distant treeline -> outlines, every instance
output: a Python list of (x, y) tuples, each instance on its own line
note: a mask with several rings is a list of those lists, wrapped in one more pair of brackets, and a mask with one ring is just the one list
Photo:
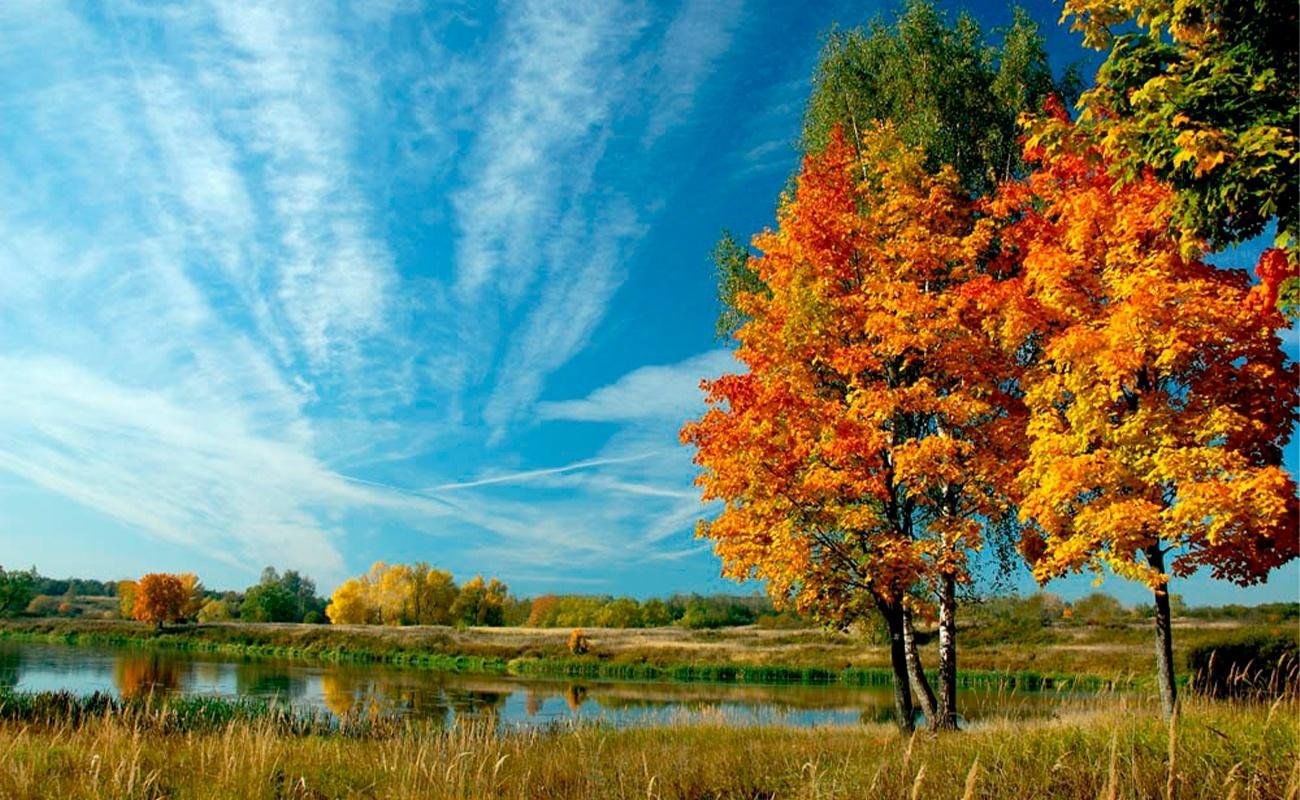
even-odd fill
[[(451, 573), (422, 562), (410, 565), (379, 563), (366, 573), (341, 583), (328, 602), (318, 594), (314, 580), (295, 571), (265, 567), (259, 581), (242, 591), (216, 591), (205, 588), (193, 574), (173, 576), (183, 593), (167, 621), (334, 622), (339, 624), (495, 626), (557, 628), (633, 628), (670, 626), (701, 629), (754, 625), (777, 628), (807, 627), (815, 624), (791, 610), (777, 610), (766, 595), (682, 594), (644, 600), (614, 595), (546, 594), (531, 598), (512, 595), (503, 581), (475, 576), (458, 585)], [(1070, 602), (1048, 591), (1030, 594), (997, 596), (970, 601), (965, 621), (975, 636), (1032, 640), (1035, 632), (1058, 626), (1121, 626), (1151, 618), (1150, 605), (1127, 606), (1101, 591)], [(41, 576), (36, 570), (7, 571), (0, 567), (0, 616), (143, 618), (137, 611), (139, 582)], [(1177, 593), (1170, 598), (1174, 618), (1279, 624), (1300, 622), (1300, 602), (1188, 607)]]

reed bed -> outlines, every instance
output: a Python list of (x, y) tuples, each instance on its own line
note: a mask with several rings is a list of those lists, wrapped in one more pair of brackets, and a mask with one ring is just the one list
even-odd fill
[(165, 720), (167, 705), (126, 709), (108, 706), (79, 716), (0, 714), (0, 796), (8, 798), (416, 798), (962, 798), (1166, 798), (1197, 799), (1296, 798), (1300, 790), (1300, 704), (1293, 695), (1267, 704), (1190, 699), (1173, 725), (1165, 724), (1152, 704), (1115, 695), (1107, 705), (1092, 701), (1064, 707), (1056, 718), (1041, 721), (993, 720), (956, 734), (902, 738), (886, 725), (809, 729), (780, 727), (738, 728), (718, 719), (620, 730), (594, 725), (505, 732), (490, 722), (463, 724), (444, 732), (412, 723), (360, 731), (295, 729), (269, 710), (183, 728)]

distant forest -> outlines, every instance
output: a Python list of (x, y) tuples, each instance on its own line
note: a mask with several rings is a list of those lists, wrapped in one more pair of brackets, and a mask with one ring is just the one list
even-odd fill
[[(641, 599), (610, 595), (544, 594), (534, 597), (516, 597), (499, 581), (475, 577), (458, 586), (448, 573), (423, 565), (377, 565), (367, 574), (343, 583), (333, 595), (336, 616), (341, 594), (354, 593), (353, 617), (335, 622), (390, 625), (433, 624), (557, 628), (632, 628), (670, 626), (705, 629), (753, 625), (772, 628), (810, 628), (817, 624), (789, 609), (778, 610), (766, 595), (676, 594), (663, 598)], [(314, 580), (293, 570), (265, 568), (258, 582), (241, 591), (210, 591), (190, 575), (189, 597), (178, 621), (213, 622), (217, 621), (329, 623), (332, 603), (318, 594)], [(0, 617), (132, 618), (134, 580), (108, 581), (75, 577), (57, 578), (41, 575), (35, 568), (19, 571), (0, 569)], [(1013, 594), (976, 599), (970, 608), (970, 625), (1026, 637), (1035, 630), (1056, 625), (1123, 625), (1151, 618), (1150, 605), (1126, 606), (1108, 594), (1098, 592), (1070, 602), (1045, 591), (1024, 596)], [(1179, 595), (1172, 595), (1173, 615), (1184, 619), (1249, 621), (1275, 624), (1300, 620), (1300, 602), (1278, 602), (1253, 605), (1186, 606)], [(866, 632), (880, 635), (879, 626), (865, 625)], [(416, 582), (422, 587), (434, 587), (418, 596)]]

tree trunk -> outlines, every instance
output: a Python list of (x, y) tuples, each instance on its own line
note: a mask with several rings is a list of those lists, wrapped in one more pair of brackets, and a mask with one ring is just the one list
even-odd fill
[(893, 681), (895, 708), (898, 726), (904, 734), (911, 734), (915, 727), (913, 701), (909, 683), (906, 648), (904, 638), (903, 612), (900, 604), (877, 603), (879, 608), (887, 623), (890, 635), (890, 652)]
[[(1175, 681), (1173, 662), (1171, 612), (1167, 581), (1154, 588), (1154, 616), (1156, 639), (1156, 665), (1157, 679), (1164, 716), (1170, 719), (1177, 711), (1177, 689)], [(1145, 553), (1150, 566), (1161, 574), (1165, 574), (1164, 555), (1157, 544), (1146, 549)]]
[(939, 619), (939, 711), (932, 724), (933, 729), (955, 730), (957, 726), (957, 713), (956, 680), (957, 676), (956, 657), (956, 604), (955, 575), (945, 574), (941, 577)]
[(913, 620), (910, 610), (903, 606), (902, 613), (903, 636), (907, 662), (907, 668), (913, 696), (920, 705), (928, 723), (932, 725), (937, 713), (936, 699), (922, 667), (916, 642)]

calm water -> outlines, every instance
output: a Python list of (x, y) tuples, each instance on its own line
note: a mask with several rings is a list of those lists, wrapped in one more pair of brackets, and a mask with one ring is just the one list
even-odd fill
[[(601, 720), (617, 725), (720, 719), (736, 724), (849, 725), (870, 721), (886, 721), (892, 718), (892, 695), (888, 687), (782, 686), (557, 680), (458, 674), (382, 665), (330, 665), (266, 659), (243, 660), (197, 654), (0, 642), (0, 685), (28, 691), (65, 690), (85, 694), (98, 691), (129, 698), (152, 693), (260, 698), (340, 715), (368, 711), (405, 715), (446, 725), (465, 719), (493, 719), (503, 726), (537, 726), (579, 720)], [(993, 716), (1048, 716), (1067, 697), (1051, 693), (1001, 692), (990, 690), (962, 693), (962, 713), (972, 720)]]

